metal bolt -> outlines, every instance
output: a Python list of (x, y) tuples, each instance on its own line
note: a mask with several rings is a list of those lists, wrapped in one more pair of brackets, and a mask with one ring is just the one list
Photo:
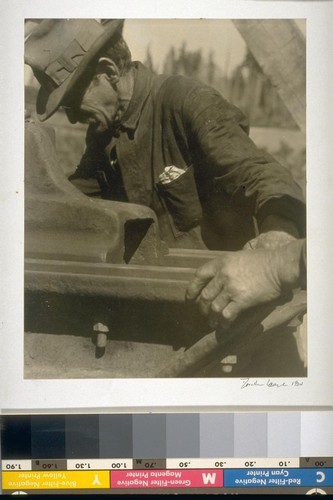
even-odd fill
[(228, 355), (219, 362), (222, 364), (222, 371), (225, 373), (231, 373), (233, 369), (233, 364), (234, 366), (237, 362), (237, 355)]
[(109, 332), (109, 330), (108, 326), (100, 322), (96, 322), (93, 327), (93, 331), (97, 334), (96, 339), (96, 350), (95, 354), (96, 358), (101, 358), (105, 353), (105, 351), (107, 343), (107, 336)]

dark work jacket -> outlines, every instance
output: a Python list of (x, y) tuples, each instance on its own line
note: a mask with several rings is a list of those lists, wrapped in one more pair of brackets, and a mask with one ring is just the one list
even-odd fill
[[(158, 217), (162, 237), (168, 245), (193, 248), (238, 249), (254, 235), (253, 220), (259, 227), (265, 217), (272, 214), (281, 216), (294, 222), (303, 236), (305, 229), (305, 208), (301, 189), (293, 179), (290, 173), (268, 154), (258, 149), (248, 136), (248, 123), (241, 111), (229, 103), (215, 90), (195, 80), (181, 76), (154, 75), (140, 63), (135, 63), (135, 79), (133, 96), (117, 130), (98, 135), (88, 129), (86, 151), (76, 172), (72, 177), (95, 178), (99, 181), (104, 198), (146, 205), (154, 210)], [(167, 166), (175, 166), (184, 170), (183, 174), (169, 184), (161, 184), (159, 177)]]

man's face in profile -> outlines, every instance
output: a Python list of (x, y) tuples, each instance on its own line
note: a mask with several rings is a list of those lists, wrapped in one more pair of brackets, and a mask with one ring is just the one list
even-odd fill
[(110, 77), (105, 72), (94, 75), (81, 97), (73, 95), (63, 105), (70, 123), (74, 123), (78, 122), (88, 124), (98, 133), (102, 133), (111, 128), (113, 124), (117, 121), (117, 114), (119, 107), (119, 103), (118, 94), (111, 82)]

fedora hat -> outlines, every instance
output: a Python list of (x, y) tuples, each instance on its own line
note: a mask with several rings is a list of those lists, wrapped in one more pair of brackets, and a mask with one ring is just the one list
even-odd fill
[(94, 65), (102, 51), (120, 38), (124, 20), (112, 20), (104, 24), (92, 19), (48, 19), (40, 21), (27, 37), (25, 44), (25, 63), (31, 67), (35, 76), (41, 85), (37, 96), (36, 107), (38, 117), (42, 122), (49, 118), (61, 105), (64, 99), (73, 89), (78, 82), (88, 71), (93, 69)]

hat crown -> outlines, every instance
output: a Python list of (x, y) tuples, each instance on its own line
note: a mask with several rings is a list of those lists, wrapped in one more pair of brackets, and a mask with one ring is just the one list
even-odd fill
[(35, 29), (31, 34), (25, 44), (25, 62), (31, 66), (33, 70), (38, 72), (42, 71), (49, 75), (58, 85), (64, 81), (64, 78), (56, 78), (57, 66), (62, 67), (70, 73), (75, 69), (83, 55), (88, 51), (98, 37), (102, 35), (104, 31), (102, 25), (94, 20), (64, 20), (43, 20)]
[(94, 62), (102, 51), (117, 37), (121, 36), (121, 31), (123, 24), (123, 20), (111, 20), (104, 25), (93, 19), (45, 19), (40, 22), (29, 35), (25, 43), (25, 63), (30, 66), (41, 85), (37, 100), (37, 114), (42, 121), (51, 116), (61, 104), (61, 102), (86, 71), (94, 67)]

